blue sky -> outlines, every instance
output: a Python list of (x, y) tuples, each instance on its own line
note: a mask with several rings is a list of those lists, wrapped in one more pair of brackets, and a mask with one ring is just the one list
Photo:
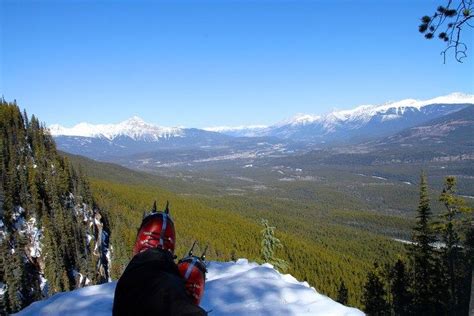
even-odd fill
[(474, 94), (474, 63), (473, 32), (465, 33), (472, 53), (463, 65), (449, 59), (445, 65), (440, 55), (443, 45), (439, 40), (426, 41), (417, 31), (420, 17), (433, 11), (440, 2), (427, 0), (317, 1), (134, 1), (13, 1), (1, 0), (0, 7), (1, 48), (0, 77), (0, 93), (8, 100), (16, 99), (19, 105), (48, 124), (59, 123), (68, 126), (84, 121), (95, 123), (119, 122), (133, 115), (138, 115), (151, 122), (167, 126), (203, 127), (220, 125), (271, 124), (299, 113), (321, 114), (332, 110), (407, 98), (429, 98), (457, 91)]

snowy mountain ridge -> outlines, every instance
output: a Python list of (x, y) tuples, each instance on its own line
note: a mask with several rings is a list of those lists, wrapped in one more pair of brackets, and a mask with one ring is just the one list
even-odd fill
[[(360, 310), (342, 305), (319, 293), (306, 282), (300, 282), (290, 275), (278, 273), (271, 264), (259, 264), (250, 262), (246, 259), (240, 259), (235, 262), (209, 262), (204, 295), (201, 306), (215, 316), (224, 315), (293, 315), (356, 316), (365, 315)], [(16, 315), (22, 316), (37, 315), (61, 316), (66, 315), (95, 315), (100, 316), (111, 315), (116, 282), (86, 287), (69, 292), (59, 293), (48, 299), (34, 303)]]
[(379, 105), (362, 105), (350, 110), (335, 111), (325, 115), (318, 115), (300, 114), (288, 120), (281, 122), (262, 131), (262, 136), (272, 136), (285, 139), (314, 142), (342, 141), (368, 139), (378, 136), (389, 135), (407, 128), (415, 126), (460, 110), (474, 103), (474, 95), (459, 93), (453, 93), (448, 95), (425, 100), (407, 99), (395, 102), (390, 102)]
[(211, 127), (205, 128), (205, 130), (226, 133), (231, 133), (246, 130), (248, 131), (253, 130), (254, 132), (261, 131), (268, 131), (269, 129), (281, 127), (288, 125), (295, 126), (302, 125), (306, 125), (314, 123), (323, 123), (328, 127), (332, 124), (337, 122), (352, 121), (360, 121), (367, 122), (372, 117), (377, 114), (390, 112), (390, 114), (386, 114), (386, 120), (393, 119), (404, 114), (408, 108), (412, 108), (418, 110), (428, 105), (443, 104), (474, 104), (474, 95), (457, 92), (425, 100), (407, 99), (396, 101), (390, 101), (382, 104), (374, 105), (361, 105), (349, 110), (340, 110), (321, 115), (316, 115), (304, 113), (299, 113), (289, 119), (280, 122), (270, 126), (262, 125), (237, 126), (233, 127), (229, 126)]
[[(362, 105), (350, 110), (335, 111), (324, 115), (299, 114), (289, 119), (270, 126), (263, 125), (235, 126), (220, 126), (203, 128), (204, 131), (221, 133), (232, 136), (244, 136), (248, 137), (267, 136), (279, 136), (285, 138), (295, 133), (295, 128), (317, 125), (325, 133), (332, 133), (339, 127), (352, 130), (362, 127), (371, 121), (376, 116), (381, 123), (402, 118), (408, 111), (419, 111), (424, 107), (430, 105), (449, 105), (474, 104), (474, 95), (456, 92), (451, 94), (426, 100), (407, 99), (394, 102), (389, 102), (379, 105)], [(126, 136), (132, 139), (150, 142), (177, 137), (186, 137), (186, 129), (179, 127), (163, 127), (148, 123), (139, 117), (135, 116), (117, 124), (91, 124), (83, 122), (69, 128), (54, 124), (49, 127), (52, 136), (75, 136), (95, 138), (102, 138), (113, 140), (121, 136)]]
[(54, 124), (49, 127), (50, 131), (53, 136), (71, 136), (94, 137), (94, 138), (101, 137), (111, 140), (121, 136), (127, 136), (135, 140), (157, 141), (162, 138), (178, 137), (182, 137), (184, 133), (182, 128), (174, 127), (163, 127), (154, 125), (146, 122), (138, 116), (134, 116), (126, 120), (117, 124), (99, 124), (95, 125), (84, 122), (76, 125), (70, 128), (64, 127), (58, 124)]
[(202, 128), (207, 131), (220, 132), (230, 132), (235, 131), (250, 130), (254, 130), (263, 129), (269, 127), (266, 125), (251, 125), (245, 126), (247, 125), (243, 125), (239, 126), (219, 126)]
[[(299, 114), (288, 120), (279, 123), (274, 126), (278, 127), (288, 125), (304, 125), (317, 122), (324, 122), (327, 124), (334, 123), (338, 121), (369, 121), (374, 115), (382, 113), (383, 114), (388, 112), (397, 114), (386, 114), (389, 115), (394, 115), (398, 116), (403, 115), (408, 108), (411, 108), (419, 110), (425, 106), (439, 104), (474, 104), (474, 95), (473, 95), (456, 92), (445, 96), (441, 96), (426, 100), (406, 99), (399, 101), (392, 101), (377, 105), (360, 105), (353, 109), (347, 110), (334, 111), (325, 115)], [(387, 116), (388, 120), (395, 117)]]
[(240, 126), (227, 126), (207, 127), (203, 129), (206, 131), (215, 132), (220, 133), (231, 136), (244, 137), (257, 137), (262, 135), (262, 131), (268, 130), (268, 126), (264, 125), (242, 125)]

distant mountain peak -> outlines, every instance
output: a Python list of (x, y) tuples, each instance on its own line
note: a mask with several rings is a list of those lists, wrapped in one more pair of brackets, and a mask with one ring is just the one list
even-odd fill
[(148, 124), (140, 117), (135, 115), (122, 122), (122, 124)]
[(143, 119), (137, 116), (132, 116), (131, 118), (116, 124), (92, 124), (83, 122), (69, 128), (55, 123), (48, 128), (53, 136), (70, 136), (93, 137), (102, 137), (111, 140), (121, 136), (129, 137), (135, 140), (155, 141), (162, 138), (177, 137), (183, 136), (183, 129), (175, 127), (164, 127), (145, 122)]
[(294, 116), (288, 120), (286, 120), (276, 124), (276, 126), (291, 125), (304, 125), (316, 122), (317, 121), (321, 120), (322, 117), (319, 115), (306, 114), (302, 113), (299, 113)]

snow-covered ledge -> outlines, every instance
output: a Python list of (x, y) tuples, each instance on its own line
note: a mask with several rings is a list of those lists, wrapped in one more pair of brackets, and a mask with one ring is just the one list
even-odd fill
[[(329, 316), (334, 315), (357, 316), (364, 315), (360, 310), (342, 305), (319, 293), (305, 282), (300, 282), (290, 275), (277, 272), (270, 264), (249, 263), (247, 259), (240, 259), (236, 262), (209, 262), (205, 294), (201, 305), (205, 310), (212, 311), (209, 315), (322, 315)], [(112, 282), (103, 285), (91, 286), (69, 292), (57, 294), (46, 300), (34, 303), (17, 315), (59, 315), (111, 315), (114, 291), (116, 283)]]

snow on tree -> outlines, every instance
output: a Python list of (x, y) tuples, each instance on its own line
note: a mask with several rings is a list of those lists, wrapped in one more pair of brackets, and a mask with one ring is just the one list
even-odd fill
[(288, 268), (288, 264), (285, 260), (275, 257), (275, 252), (277, 248), (282, 248), (283, 246), (281, 242), (275, 235), (275, 227), (270, 226), (267, 219), (262, 219), (261, 223), (265, 228), (260, 232), (262, 233), (261, 250), (261, 255), (264, 262), (268, 262), (274, 266), (280, 271), (286, 271)]

